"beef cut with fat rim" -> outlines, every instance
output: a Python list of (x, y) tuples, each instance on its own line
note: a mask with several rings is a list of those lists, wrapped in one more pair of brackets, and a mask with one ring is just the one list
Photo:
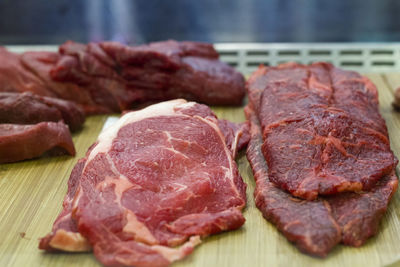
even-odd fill
[(205, 236), (239, 228), (245, 220), (241, 212), (245, 205), (246, 200), (245, 191), (246, 187), (241, 178), (234, 160), (237, 150), (245, 145), (249, 139), (247, 123), (237, 124), (218, 120), (207, 106), (183, 100), (173, 100), (153, 105), (139, 111), (126, 113), (120, 120), (101, 133), (96, 143), (92, 145), (83, 159), (79, 160), (71, 174), (68, 187), (68, 192), (63, 204), (63, 210), (55, 222), (51, 233), (42, 239), (39, 247), (46, 250), (81, 251), (93, 250), (95, 255), (103, 264), (111, 266), (121, 265), (128, 266), (165, 266), (188, 255), (201, 240)]

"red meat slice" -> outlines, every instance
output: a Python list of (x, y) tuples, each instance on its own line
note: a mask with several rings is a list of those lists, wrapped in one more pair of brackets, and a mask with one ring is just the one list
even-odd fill
[(376, 234), (378, 231), (379, 224), (386, 211), (391, 198), (396, 191), (398, 186), (398, 180), (394, 169), (390, 174), (381, 179), (371, 191), (360, 193), (345, 193), (335, 196), (331, 196), (326, 198), (331, 207), (333, 215), (342, 230), (342, 238), (341, 242), (346, 245), (358, 247), (364, 244), (368, 238)]
[(268, 165), (268, 173), (270, 180), (281, 188), (288, 191), (295, 196), (310, 200), (316, 199), (320, 195), (329, 195), (339, 192), (369, 190), (381, 179), (390, 173), (397, 162), (391, 150), (385, 123), (378, 111), (377, 89), (369, 80), (356, 73), (338, 70), (329, 64), (315, 63), (309, 66), (294, 64), (287, 64), (276, 67), (261, 67), (253, 74), (248, 83), (249, 98), (256, 112), (262, 128), (264, 142), (262, 150)]
[(74, 156), (75, 154), (75, 150), (68, 127), (62, 121), (57, 123), (53, 122), (43, 122), (33, 125), (1, 124), (0, 125), (0, 163), (5, 163), (18, 161), (38, 157), (47, 152), (53, 155), (68, 154)]
[(81, 128), (82, 124), (84, 123), (85, 117), (83, 110), (78, 107), (75, 103), (55, 98), (38, 96), (29, 92), (19, 93), (12, 93), (0, 92), (0, 123), (19, 124), (34, 124), (39, 122), (48, 121), (56, 122), (62, 120), (68, 125), (71, 131), (75, 131)]
[[(245, 222), (241, 211), (245, 205), (245, 185), (240, 176), (233, 157), (238, 147), (237, 143), (246, 143), (249, 135), (241, 133), (247, 129), (247, 124), (237, 125), (220, 122), (207, 106), (181, 100), (175, 100), (154, 105), (140, 111), (127, 113), (114, 125), (101, 134), (98, 140), (88, 151), (85, 158), (79, 161), (71, 175), (68, 192), (63, 205), (64, 209), (54, 224), (52, 233), (41, 240), (40, 248), (48, 250), (84, 251), (90, 248), (88, 244), (92, 245), (96, 257), (105, 265), (150, 266), (164, 266), (189, 254), (200, 241), (201, 237), (238, 228)], [(218, 127), (221, 123), (225, 126), (225, 130)]]
[(325, 201), (309, 201), (298, 199), (283, 191), (269, 180), (267, 172), (268, 168), (261, 149), (263, 142), (261, 131), (257, 118), (251, 109), (247, 108), (246, 115), (251, 123), (250, 133), (251, 137), (247, 150), (247, 157), (251, 165), (256, 183), (254, 195), (256, 205), (260, 210), (265, 218), (275, 224), (280, 231), (285, 235), (288, 240), (294, 243), (302, 251), (314, 255), (324, 257), (341, 240), (341, 231), (339, 226), (331, 214), (329, 204)]
[(340, 242), (346, 245), (358, 247), (365, 243), (367, 239), (378, 232), (379, 223), (385, 212), (392, 196), (397, 189), (398, 181), (393, 168), (390, 174), (381, 179), (371, 191), (358, 193), (349, 192), (327, 197), (320, 197), (316, 200), (310, 201), (297, 198), (284, 191), (271, 182), (268, 175), (268, 167), (261, 149), (263, 142), (260, 126), (255, 112), (248, 106), (246, 110), (246, 115), (251, 124), (250, 132), (251, 136), (247, 151), (247, 157), (251, 165), (256, 183), (254, 194), (256, 205), (266, 219), (273, 223), (284, 234), (287, 239), (295, 244), (301, 251), (314, 256), (325, 257), (335, 245)]

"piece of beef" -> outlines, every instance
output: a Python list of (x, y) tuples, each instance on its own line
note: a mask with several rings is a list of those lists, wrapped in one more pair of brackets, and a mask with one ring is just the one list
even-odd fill
[(0, 78), (0, 91), (5, 92), (23, 92), (28, 91), (43, 96), (54, 97), (75, 102), (81, 106), (87, 114), (110, 113), (123, 111), (144, 103), (155, 102), (178, 98), (184, 98), (214, 105), (238, 105), (242, 103), (245, 93), (243, 76), (228, 65), (218, 60), (218, 54), (212, 45), (203, 43), (166, 41), (131, 47), (113, 42), (90, 43), (86, 45), (69, 41), (59, 47), (59, 52), (27, 52), (20, 55), (0, 49), (0, 58), (2, 62)]
[(346, 245), (358, 247), (364, 244), (368, 238), (376, 234), (378, 231), (379, 224), (386, 210), (391, 198), (396, 191), (398, 184), (398, 180), (394, 169), (390, 174), (381, 179), (371, 191), (359, 193), (343, 193), (336, 196), (331, 196), (326, 198), (331, 207), (333, 215), (342, 230), (342, 238), (341, 242)]
[(325, 201), (309, 201), (298, 199), (283, 191), (269, 180), (268, 173), (268, 168), (261, 149), (263, 142), (261, 131), (256, 115), (251, 108), (247, 107), (246, 111), (246, 115), (250, 123), (250, 141), (247, 150), (247, 157), (253, 170), (254, 177), (256, 184), (254, 195), (256, 205), (266, 219), (270, 221), (277, 226), (278, 230), (282, 232), (288, 240), (292, 242), (302, 251), (312, 255), (324, 257), (341, 239), (341, 231), (339, 226), (331, 214), (329, 204)]
[(109, 113), (118, 112), (132, 108), (143, 103), (156, 102), (177, 98), (184, 98), (214, 105), (241, 105), (245, 93), (243, 76), (228, 65), (218, 60), (218, 54), (212, 45), (202, 43), (167, 41), (132, 47), (112, 42), (81, 44), (69, 41), (59, 47), (59, 52), (27, 52), (20, 55), (8, 52), (4, 48), (0, 52), (0, 57), (6, 63), (2, 67), (3, 73), (8, 74), (0, 77), (0, 90), (18, 92), (31, 91), (42, 96), (54, 97), (72, 101), (78, 104), (85, 110), (86, 114)]
[(78, 82), (57, 81), (51, 77), (51, 70), (56, 67), (59, 62), (63, 60), (60, 54), (53, 52), (26, 52), (21, 55), (21, 61), (26, 71), (28, 71), (39, 77), (42, 82), (47, 88), (47, 94), (39, 94), (46, 96), (51, 96), (74, 102), (80, 105), (84, 110), (87, 115), (95, 114), (119, 112), (119, 108), (115, 99), (106, 88), (110, 86), (110, 90), (115, 87), (109, 80), (101, 78), (84, 85)]
[[(83, 251), (88, 249), (91, 243), (95, 255), (104, 265), (149, 266), (165, 266), (191, 253), (202, 237), (220, 232), (239, 228), (245, 222), (241, 211), (245, 205), (245, 185), (240, 177), (234, 158), (239, 143), (245, 144), (248, 140), (248, 135), (240, 132), (247, 129), (246, 123), (240, 126), (219, 121), (207, 106), (181, 100), (174, 100), (150, 106), (142, 110), (126, 113), (120, 120), (100, 134), (96, 143), (90, 147), (84, 159), (80, 160), (73, 170), (69, 183), (68, 193), (64, 200), (62, 212), (56, 221), (50, 234), (41, 240), (39, 248), (49, 250)], [(223, 123), (223, 130), (218, 126)]]
[(43, 122), (33, 125), (1, 124), (0, 125), (0, 163), (6, 163), (24, 160), (38, 157), (42, 155), (46, 152), (55, 155), (68, 154), (74, 156), (75, 154), (75, 150), (67, 124), (66, 126), (62, 121), (59, 122)]
[(246, 146), (249, 142), (250, 138), (249, 131), (249, 126), (248, 122), (240, 123), (234, 123), (227, 120), (220, 119), (218, 122), (218, 125), (221, 130), (224, 134), (225, 139), (228, 147), (229, 147), (232, 152), (233, 157), (236, 158), (236, 153), (242, 149), (246, 147)]
[(288, 240), (292, 242), (303, 252), (314, 256), (325, 257), (334, 246), (340, 242), (346, 245), (358, 247), (365, 243), (367, 239), (377, 233), (380, 220), (385, 212), (392, 196), (397, 188), (398, 181), (394, 171), (380, 180), (370, 192), (355, 193), (351, 192), (338, 194), (334, 196), (324, 197), (309, 201), (297, 198), (282, 190), (269, 180), (267, 163), (261, 149), (263, 142), (260, 125), (256, 114), (250, 105), (246, 109), (246, 115), (250, 123), (250, 142), (247, 149), (247, 157), (251, 165), (256, 183), (254, 194), (256, 205), (266, 219), (273, 223), (285, 236)]
[[(68, 42), (60, 47), (60, 54), (64, 57), (75, 57), (76, 63), (59, 65), (50, 72), (55, 80), (75, 82), (82, 80), (82, 73), (90, 77), (105, 77), (120, 81), (125, 85), (122, 92), (115, 90), (120, 90), (121, 86), (110, 90), (119, 103), (121, 110), (136, 104), (147, 101), (159, 101), (181, 97), (209, 104), (226, 105), (237, 105), (241, 103), (245, 93), (243, 76), (228, 65), (219, 61), (218, 56), (212, 45), (190, 42), (165, 41), (146, 45), (129, 47), (115, 42), (106, 42), (95, 44), (84, 45)], [(128, 93), (128, 97), (120, 97)], [(105, 51), (106, 55), (98, 51)]]
[(318, 195), (336, 194), (336, 192), (370, 190), (375, 183), (390, 173), (397, 162), (391, 150), (386, 126), (378, 110), (377, 89), (368, 79), (353, 72), (343, 71), (325, 63), (315, 63), (308, 66), (293, 63), (272, 67), (260, 67), (249, 80), (247, 86), (250, 100), (260, 121), (264, 141), (262, 149), (269, 168), (268, 173), (270, 180), (281, 188), (288, 191), (294, 195), (309, 200), (316, 199)]
[(47, 90), (48, 89), (44, 83), (35, 75), (25, 69), (20, 60), (21, 56), (18, 54), (7, 51), (5, 48), (0, 47), (0, 92), (30, 92), (41, 95), (52, 96), (56, 96)]
[(75, 131), (81, 128), (83, 123), (84, 123), (85, 117), (83, 110), (74, 103), (72, 102), (50, 97), (41, 97), (30, 92), (18, 93), (14, 93), (0, 92), (0, 123), (15, 124), (33, 124), (45, 121), (51, 121), (56, 122), (62, 120), (68, 125), (71, 131)]

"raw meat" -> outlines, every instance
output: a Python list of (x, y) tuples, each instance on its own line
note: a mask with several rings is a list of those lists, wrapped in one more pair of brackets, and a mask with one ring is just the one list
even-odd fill
[(212, 45), (202, 43), (167, 41), (132, 47), (112, 42), (81, 44), (69, 41), (59, 47), (59, 52), (27, 52), (20, 55), (9, 52), (2, 48), (0, 50), (0, 58), (2, 62), (0, 69), (0, 90), (4, 92), (30, 92), (43, 96), (59, 98), (77, 103), (89, 114), (118, 112), (133, 108), (143, 103), (155, 102), (178, 98), (184, 98), (214, 105), (240, 105), (245, 94), (244, 79), (241, 74), (228, 65), (218, 60), (218, 55)]
[[(271, 222), (292, 242), (303, 252), (324, 258), (332, 248), (340, 242), (351, 246), (360, 246), (366, 242), (368, 238), (377, 233), (380, 221), (398, 184), (398, 180), (395, 174), (396, 159), (390, 150), (386, 126), (379, 114), (376, 88), (369, 80), (353, 72), (346, 72), (324, 63), (315, 63), (309, 66), (291, 63), (272, 68), (260, 67), (248, 81), (249, 103), (245, 110), (246, 116), (250, 124), (250, 140), (247, 151), (247, 157), (251, 165), (256, 183), (254, 195), (256, 204), (265, 218)], [(360, 188), (343, 187), (330, 173), (335, 173), (336, 177), (342, 177), (345, 186), (350, 186), (352, 181), (360, 182)], [(304, 179), (309, 186), (299, 189), (299, 179)], [(374, 176), (370, 175), (373, 169), (377, 170)]]
[(114, 97), (118, 103), (120, 109), (123, 110), (135, 103), (146, 101), (157, 101), (181, 97), (214, 105), (237, 105), (241, 103), (245, 93), (243, 76), (227, 65), (218, 60), (218, 54), (211, 45), (207, 44), (188, 42), (165, 41), (139, 46), (131, 47), (113, 42), (107, 42), (85, 45), (68, 42), (60, 47), (61, 58), (56, 66), (51, 70), (52, 78), (58, 81), (64, 81), (86, 83), (92, 83), (94, 79), (103, 77), (117, 81), (125, 86), (123, 91), (118, 87), (107, 89)]
[(324, 256), (341, 240), (341, 231), (339, 226), (331, 214), (329, 205), (324, 201), (307, 201), (295, 198), (288, 193), (283, 191), (269, 180), (267, 172), (268, 168), (261, 149), (263, 142), (261, 131), (257, 118), (253, 111), (247, 108), (246, 114), (251, 122), (250, 132), (251, 136), (247, 151), (247, 157), (251, 165), (256, 183), (256, 187), (254, 193), (255, 203), (266, 219), (274, 223), (281, 232), (302, 251), (317, 256)]
[(9, 52), (4, 48), (0, 47), (0, 91), (5, 92), (30, 92), (41, 95), (48, 95), (48, 89), (37, 76), (30, 72), (25, 69), (20, 60), (20, 55), (15, 53)]
[(0, 163), (5, 163), (18, 161), (38, 157), (42, 155), (46, 152), (53, 155), (69, 154), (73, 156), (75, 155), (75, 150), (67, 124), (66, 125), (61, 121), (57, 123), (53, 122), (43, 122), (33, 125), (1, 124), (0, 125)]
[(313, 201), (303, 200), (292, 196), (278, 187), (269, 180), (267, 163), (261, 149), (263, 141), (260, 126), (256, 115), (250, 107), (246, 107), (246, 114), (251, 124), (250, 132), (251, 136), (247, 151), (247, 157), (251, 165), (256, 183), (254, 194), (256, 205), (260, 210), (265, 218), (274, 224), (285, 236), (288, 240), (292, 242), (303, 252), (316, 256), (325, 257), (332, 248), (340, 242), (346, 245), (359, 247), (364, 244), (368, 238), (376, 234), (378, 230), (379, 223), (385, 212), (392, 196), (397, 189), (398, 181), (394, 171), (380, 180), (370, 192), (352, 193), (343, 193), (327, 197), (320, 197)]
[[(119, 90), (125, 93), (123, 84), (116, 82), (111, 82), (112, 80), (103, 78), (91, 79), (88, 83), (60, 81), (53, 79), (51, 75), (53, 68), (57, 68), (58, 61), (63, 62), (62, 57), (59, 53), (47, 52), (26, 52), (21, 55), (21, 61), (25, 68), (41, 79), (48, 89), (47, 90), (47, 95), (71, 101), (81, 105), (87, 115), (93, 114), (119, 112), (120, 110), (115, 99), (109, 91)], [(129, 97), (128, 93), (126, 91), (126, 97)]]
[(370, 190), (378, 181), (392, 172), (397, 161), (391, 150), (385, 123), (379, 113), (376, 87), (368, 79), (353, 72), (343, 71), (324, 63), (315, 63), (308, 66), (291, 63), (274, 67), (261, 67), (253, 74), (248, 83), (249, 98), (260, 121), (264, 140), (262, 150), (268, 165), (268, 175), (272, 182), (295, 196), (310, 200), (316, 199), (318, 195), (330, 195), (340, 192)]
[(29, 92), (19, 93), (14, 93), (0, 92), (0, 123), (15, 124), (33, 124), (45, 121), (51, 121), (56, 122), (62, 120), (67, 124), (68, 124), (71, 131), (75, 131), (81, 128), (82, 124), (84, 123), (85, 117), (83, 110), (78, 107), (75, 103), (59, 99), (48, 97), (42, 97)]
[(86, 251), (92, 246), (97, 258), (105, 265), (148, 266), (164, 266), (182, 258), (191, 252), (196, 245), (200, 243), (200, 238), (208, 235), (239, 228), (245, 221), (241, 211), (245, 205), (245, 185), (240, 177), (233, 155), (236, 155), (237, 149), (248, 141), (247, 124), (237, 125), (223, 121), (219, 121), (207, 106), (181, 100), (174, 100), (150, 106), (142, 110), (125, 114), (121, 119), (101, 134), (98, 140), (88, 151), (85, 158), (80, 160), (73, 170), (69, 182), (68, 193), (64, 200), (62, 212), (54, 224), (52, 233), (41, 240), (39, 248), (49, 250)]

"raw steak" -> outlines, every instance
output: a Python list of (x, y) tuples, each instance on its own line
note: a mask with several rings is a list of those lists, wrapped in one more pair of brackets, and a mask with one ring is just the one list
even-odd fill
[(370, 192), (350, 193), (343, 193), (327, 197), (320, 197), (312, 201), (303, 200), (292, 196), (281, 189), (269, 180), (267, 163), (262, 152), (263, 141), (260, 127), (257, 116), (249, 105), (246, 109), (246, 115), (251, 124), (250, 132), (251, 136), (247, 151), (247, 157), (253, 170), (256, 186), (254, 193), (256, 205), (260, 210), (265, 218), (274, 224), (285, 236), (288, 240), (292, 242), (303, 252), (316, 256), (325, 257), (332, 248), (341, 241), (344, 245), (360, 246), (366, 242), (368, 238), (377, 233), (379, 223), (385, 212), (392, 196), (397, 188), (398, 181), (394, 171), (380, 180)]
[(62, 120), (69, 125), (70, 130), (73, 131), (80, 129), (85, 119), (84, 111), (78, 107), (75, 103), (55, 98), (38, 96), (29, 92), (19, 93), (14, 93), (0, 92), (0, 123), (17, 124), (33, 124), (45, 121), (51, 121), (56, 122)]
[(355, 192), (371, 190), (378, 181), (391, 173), (397, 162), (391, 150), (386, 125), (379, 113), (377, 91), (374, 85), (366, 78), (354, 72), (343, 71), (325, 63), (315, 63), (308, 66), (291, 63), (273, 67), (260, 67), (249, 80), (247, 86), (250, 102), (254, 108), (261, 125), (263, 137), (262, 151), (268, 166), (268, 178), (280, 188), (288, 191), (295, 196), (310, 200), (316, 199), (320, 195), (328, 195), (349, 191)]
[(218, 54), (212, 45), (203, 43), (166, 41), (132, 47), (112, 42), (81, 44), (69, 41), (59, 47), (59, 52), (27, 52), (20, 55), (12, 53), (0, 47), (0, 58), (2, 62), (0, 69), (0, 90), (4, 92), (24, 92), (28, 91), (43, 96), (54, 97), (75, 102), (85, 110), (86, 114), (107, 113), (118, 112), (136, 107), (144, 103), (157, 102), (177, 98), (184, 98), (214, 105), (238, 105), (242, 103), (245, 92), (243, 76), (228, 65), (218, 60)]
[(201, 237), (239, 228), (245, 221), (241, 211), (245, 205), (245, 185), (240, 176), (233, 156), (238, 148), (248, 142), (247, 124), (237, 125), (223, 121), (219, 121), (207, 106), (181, 100), (174, 100), (150, 106), (142, 110), (125, 114), (121, 119), (102, 133), (97, 141), (88, 151), (85, 158), (80, 160), (75, 167), (70, 177), (68, 191), (63, 204), (63, 210), (54, 224), (52, 233), (41, 240), (39, 248), (49, 250), (86, 251), (92, 246), (97, 258), (105, 265), (148, 266), (165, 266), (188, 255), (199, 242)]
[(53, 122), (43, 122), (33, 125), (1, 124), (0, 125), (0, 163), (5, 163), (18, 161), (38, 157), (47, 152), (51, 155), (69, 154), (75, 156), (75, 150), (67, 124), (66, 125), (61, 121), (57, 123)]

